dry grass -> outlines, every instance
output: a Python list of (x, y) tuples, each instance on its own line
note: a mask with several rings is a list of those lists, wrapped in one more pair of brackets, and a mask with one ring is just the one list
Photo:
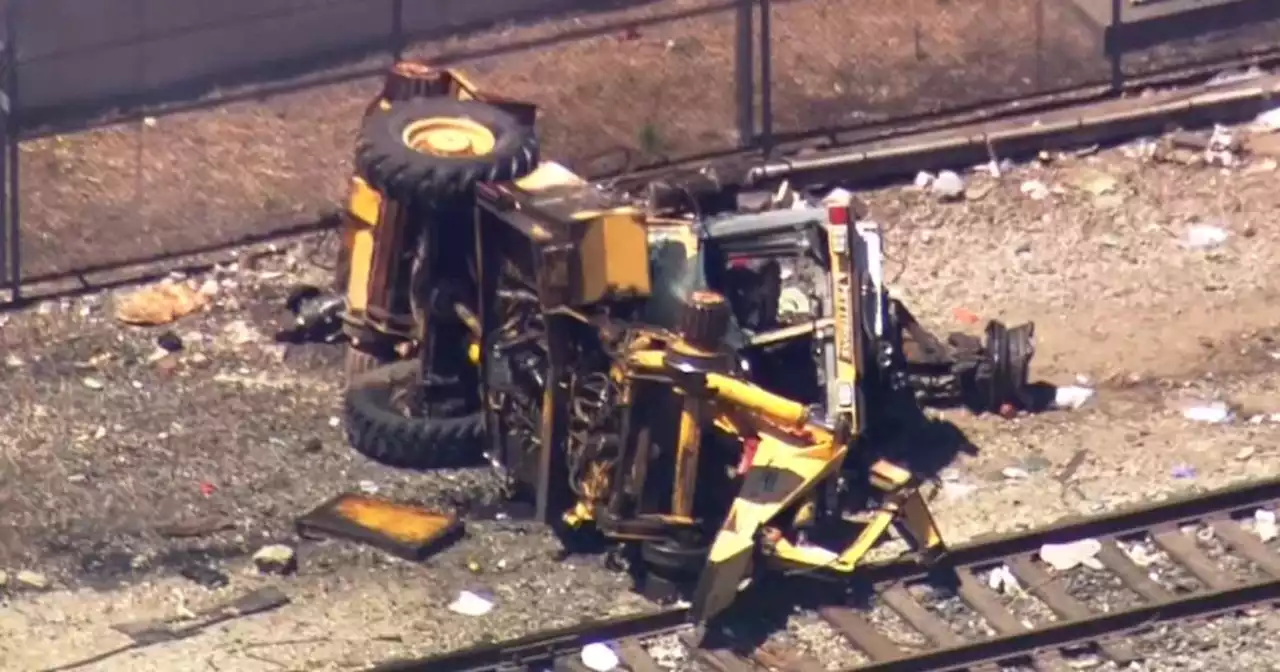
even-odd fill
[[(363, 105), (379, 84), (371, 79), (161, 117), (152, 127), (137, 122), (30, 142), (23, 147), (24, 253), (28, 277), (220, 243), (316, 218), (340, 199), (353, 133)], [(700, 0), (665, 0), (639, 8), (498, 31), (419, 47), (417, 56), (455, 58), (602, 30), (602, 35), (495, 55), (464, 57), (459, 64), (489, 88), (538, 102), (545, 111), (541, 127), (548, 153), (579, 165), (605, 153), (615, 163), (626, 153), (637, 162), (736, 146), (733, 82), (734, 14), (729, 8), (627, 31), (615, 27), (622, 23), (691, 13), (718, 4)], [(878, 0), (853, 7), (843, 0), (777, 1), (774, 12), (774, 109), (780, 130), (852, 122), (1030, 91), (1035, 75), (1033, 11), (1013, 0), (986, 0), (971, 6), (939, 0), (912, 0), (920, 6), (904, 13), (901, 3)], [(1078, 62), (1093, 50), (1086, 33), (1051, 15), (1057, 44), (1045, 44), (1044, 53), (1067, 53)], [(992, 15), (1002, 24), (993, 40), (989, 26)]]
[[(26, 143), (22, 153), (25, 270), (28, 277), (215, 245), (317, 219), (339, 201), (356, 124), (366, 100), (379, 89), (376, 77), (159, 118), (153, 126), (136, 122)], [(1106, 78), (1107, 71), (1097, 33), (1061, 0), (861, 0), (774, 0), (772, 52), (775, 130), (782, 132), (884, 120)], [(580, 168), (612, 168), (737, 146), (734, 82), (735, 11), (726, 0), (661, 0), (635, 8), (496, 31), (418, 46), (415, 56), (446, 60), (469, 71), (487, 88), (538, 102), (544, 110), (540, 125), (547, 153)], [(620, 25), (646, 22), (634, 31)]]

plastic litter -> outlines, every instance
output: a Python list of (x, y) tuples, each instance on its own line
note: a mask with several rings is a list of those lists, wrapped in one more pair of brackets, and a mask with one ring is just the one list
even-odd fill
[(1196, 472), (1194, 468), (1186, 465), (1181, 465), (1176, 467), (1172, 471), (1172, 476), (1176, 479), (1194, 479), (1196, 476)]
[(1265, 111), (1261, 113), (1255, 118), (1254, 125), (1254, 130), (1265, 132), (1273, 132), (1280, 131), (1280, 107), (1276, 107)]
[(1254, 515), (1254, 530), (1263, 542), (1269, 542), (1274, 540), (1280, 536), (1280, 528), (1277, 524), (1277, 518), (1275, 512), (1263, 509), (1258, 509)]
[(988, 587), (999, 593), (1009, 595), (1016, 595), (1021, 593), (1022, 589), (1017, 579), (1012, 572), (1007, 566), (1002, 565), (992, 571), (988, 577)]
[(1182, 414), (1187, 420), (1217, 424), (1225, 423), (1234, 419), (1234, 413), (1228, 405), (1222, 402), (1209, 402), (1211, 403), (1197, 404), (1183, 409)]
[(938, 173), (931, 185), (932, 192), (937, 195), (940, 200), (948, 201), (960, 199), (964, 194), (965, 188), (965, 184), (961, 177), (956, 173), (947, 169)]
[(584, 665), (595, 672), (609, 672), (618, 668), (621, 660), (611, 646), (603, 643), (591, 643), (582, 648), (581, 659)]
[(1148, 567), (1156, 562), (1157, 556), (1145, 545), (1139, 543), (1125, 549), (1126, 553), (1135, 564), (1144, 568)]
[(941, 485), (941, 492), (944, 498), (948, 501), (956, 501), (961, 500), (967, 497), (977, 490), (977, 486), (968, 483), (947, 481)]
[(481, 616), (491, 612), (495, 605), (492, 601), (474, 592), (465, 590), (460, 592), (457, 598), (447, 606), (453, 612), (468, 616)]
[(1085, 566), (1091, 569), (1099, 570), (1103, 569), (1103, 564), (1095, 558), (1102, 548), (1101, 542), (1095, 539), (1084, 539), (1061, 544), (1046, 544), (1041, 547), (1039, 555), (1042, 560), (1058, 571), (1066, 571), (1079, 566)]
[(1015, 480), (1027, 479), (1030, 475), (1028, 471), (1022, 468), (1010, 466), (1012, 467), (1006, 467), (1001, 470), (1001, 473), (1006, 479)]
[(1228, 232), (1221, 227), (1209, 224), (1195, 224), (1188, 227), (1183, 243), (1188, 249), (1202, 250), (1215, 248), (1225, 243), (1229, 237)]
[(1057, 408), (1074, 410), (1083, 407), (1087, 402), (1091, 400), (1095, 393), (1093, 389), (1081, 386), (1064, 386), (1055, 388), (1054, 405)]
[(1022, 183), (1020, 187), (1020, 192), (1034, 200), (1043, 200), (1051, 195), (1051, 189), (1045, 184), (1038, 180), (1027, 180)]

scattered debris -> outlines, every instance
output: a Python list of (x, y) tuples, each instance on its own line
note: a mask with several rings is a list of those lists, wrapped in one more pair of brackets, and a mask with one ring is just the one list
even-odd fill
[(977, 490), (977, 486), (968, 483), (947, 481), (943, 483), (940, 489), (941, 494), (949, 501), (957, 501), (967, 497)]
[(376, 494), (380, 489), (376, 482), (366, 479), (359, 481), (358, 486), (359, 490), (364, 493), (370, 495)]
[(1055, 408), (1067, 410), (1074, 410), (1079, 409), (1092, 399), (1095, 393), (1093, 389), (1081, 386), (1063, 386), (1055, 388), (1054, 400), (1053, 404)]
[(585, 646), (581, 652), (581, 660), (584, 665), (595, 672), (609, 672), (618, 668), (621, 662), (618, 655), (610, 645), (602, 643), (593, 643)]
[(1275, 512), (1263, 509), (1258, 509), (1254, 515), (1254, 531), (1260, 537), (1263, 542), (1271, 542), (1280, 536), (1280, 527), (1277, 526), (1277, 518)]
[(1005, 478), (1011, 480), (1022, 480), (1030, 477), (1030, 473), (1026, 470), (1020, 467), (1011, 466), (1001, 469), (1001, 475)]
[(106, 652), (98, 654), (77, 663), (61, 666), (57, 670), (69, 670), (100, 662), (116, 655), (155, 644), (176, 641), (191, 637), (214, 625), (276, 609), (289, 603), (288, 597), (276, 587), (263, 587), (235, 599), (209, 608), (196, 611), (184, 610), (188, 613), (166, 619), (130, 622), (113, 625), (112, 629), (129, 637), (132, 642)]
[(159, 348), (166, 353), (174, 353), (182, 350), (184, 346), (183, 340), (177, 334), (172, 331), (165, 331), (157, 337), (156, 342)]
[(161, 536), (169, 538), (190, 538), (206, 536), (224, 530), (234, 529), (234, 521), (227, 517), (219, 515), (201, 517), (174, 521), (156, 526), (155, 530)]
[(14, 354), (10, 354), (5, 357), (4, 363), (6, 367), (12, 369), (21, 368), (25, 363), (21, 358)]
[(1228, 404), (1221, 402), (1210, 402), (1190, 406), (1183, 409), (1182, 414), (1184, 418), (1191, 421), (1218, 424), (1226, 423), (1234, 420), (1235, 414)]
[(956, 172), (945, 170), (938, 173), (930, 185), (932, 193), (936, 195), (939, 200), (946, 202), (958, 200), (964, 197), (966, 186), (962, 178)]
[(283, 544), (271, 544), (261, 548), (251, 557), (259, 572), (273, 574), (290, 574), (297, 570), (297, 559), (295, 550), (290, 546)]
[(87, 388), (93, 390), (100, 390), (104, 389), (105, 385), (102, 380), (92, 377), (86, 377), (82, 379), (82, 384)]
[(1027, 180), (1022, 183), (1020, 189), (1021, 193), (1033, 200), (1043, 200), (1049, 197), (1052, 193), (1049, 187), (1039, 180)]
[(229, 585), (230, 579), (227, 575), (216, 568), (206, 564), (194, 563), (183, 567), (178, 573), (183, 577), (207, 589), (214, 590)]
[(1255, 455), (1257, 449), (1253, 446), (1246, 446), (1236, 453), (1235, 459), (1239, 461), (1247, 461)]
[(1126, 548), (1122, 546), (1123, 549), (1133, 562), (1140, 567), (1148, 567), (1157, 561), (1157, 556), (1149, 547), (1142, 543), (1135, 543)]
[(960, 307), (953, 309), (953, 315), (957, 321), (963, 324), (968, 325), (976, 324), (980, 321), (980, 317), (971, 311)]
[(1007, 595), (1017, 595), (1022, 593), (1022, 589), (1017, 579), (1008, 566), (1002, 565), (992, 570), (988, 577), (987, 583), (989, 587), (996, 592)]
[(490, 600), (476, 593), (464, 590), (460, 592), (459, 596), (447, 606), (451, 611), (468, 616), (481, 616), (490, 612), (494, 607), (494, 603)]
[(1265, 76), (1267, 73), (1256, 65), (1252, 65), (1242, 70), (1226, 70), (1216, 73), (1205, 85), (1209, 87), (1223, 86), (1233, 84), (1249, 81)]
[(1172, 471), (1172, 476), (1176, 479), (1183, 480), (1194, 479), (1196, 476), (1196, 472), (1194, 468), (1188, 465), (1178, 465)]
[(314, 285), (301, 285), (291, 290), (286, 300), (286, 307), (294, 316), (293, 324), (277, 333), (275, 339), (280, 342), (301, 343), (307, 342), (326, 343), (335, 342), (343, 337), (340, 316), (345, 305), (344, 297), (339, 294), (327, 291)]
[(1066, 174), (1066, 180), (1071, 186), (1094, 196), (1101, 196), (1112, 192), (1118, 187), (1118, 180), (1109, 174), (1093, 168), (1083, 166)]
[(28, 570), (22, 570), (17, 573), (14, 578), (17, 583), (29, 588), (37, 590), (46, 590), (51, 584), (48, 578), (42, 574)]
[(243, 320), (235, 320), (225, 325), (223, 332), (234, 346), (246, 345), (260, 340), (260, 336), (259, 332)]
[(1070, 481), (1088, 457), (1089, 453), (1088, 449), (1079, 449), (1073, 455), (1057, 476), (1055, 479), (1064, 484)]
[(170, 323), (200, 310), (209, 304), (209, 296), (197, 290), (188, 283), (163, 282), (139, 290), (120, 298), (117, 302), (115, 314), (117, 320), (126, 324), (142, 326), (156, 326)]
[(1189, 226), (1182, 242), (1186, 248), (1196, 250), (1205, 250), (1217, 247), (1225, 243), (1229, 237), (1228, 231), (1215, 225), (1201, 223)]
[(1204, 150), (1204, 157), (1207, 164), (1225, 167), (1234, 167), (1239, 161), (1238, 153), (1241, 148), (1241, 144), (1229, 128), (1221, 125), (1215, 125)]
[(1268, 133), (1280, 131), (1280, 107), (1276, 107), (1265, 111), (1259, 114), (1255, 119), (1252, 126), (1254, 131)]
[(993, 156), (988, 162), (974, 167), (974, 171), (985, 173), (996, 179), (1001, 179), (1004, 175), (1013, 171), (1016, 167), (1013, 161), (1007, 158), (998, 160)]
[(1102, 546), (1098, 540), (1089, 538), (1061, 544), (1046, 544), (1041, 547), (1039, 555), (1042, 560), (1058, 571), (1066, 571), (1082, 565), (1091, 569), (1099, 570), (1103, 569), (1103, 564), (1095, 557), (1101, 552)]

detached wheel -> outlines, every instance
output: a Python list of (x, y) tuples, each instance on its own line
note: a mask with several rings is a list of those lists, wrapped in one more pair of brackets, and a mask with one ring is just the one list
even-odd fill
[(641, 543), (641, 558), (649, 571), (666, 578), (691, 578), (697, 576), (705, 565), (710, 553), (710, 545), (698, 543), (682, 543), (672, 540), (657, 541), (647, 540)]
[[(415, 417), (412, 413), (421, 403), (420, 363), (415, 360), (404, 360), (367, 370), (351, 379), (345, 395), (344, 418), (348, 440), (359, 453), (373, 460), (390, 466), (415, 469), (457, 468), (482, 464), (481, 443), (483, 423), (481, 412), (466, 413), (450, 417)], [(464, 406), (463, 389), (457, 388), (458, 404), (450, 405)]]
[(443, 98), (417, 98), (391, 103), (389, 109), (374, 112), (365, 120), (357, 145), (355, 161), (357, 170), (373, 187), (397, 200), (422, 203), (467, 193), (479, 182), (501, 182), (515, 180), (532, 172), (538, 164), (539, 147), (535, 131), (501, 109), (484, 103)]

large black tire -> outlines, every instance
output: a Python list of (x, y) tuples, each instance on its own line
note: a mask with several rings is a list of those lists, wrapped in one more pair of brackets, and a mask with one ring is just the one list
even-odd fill
[[(469, 192), (478, 182), (499, 182), (515, 180), (532, 172), (538, 164), (539, 148), (536, 132), (500, 108), (474, 101), (462, 101), (446, 98), (417, 98), (393, 103), (388, 110), (375, 111), (366, 119), (358, 139), (355, 160), (357, 172), (376, 189), (401, 202), (427, 203)], [(406, 142), (406, 131), (416, 123), (429, 119), (473, 121), (493, 135), (492, 147), (480, 154), (438, 154), (416, 149)]]
[(394, 391), (403, 385), (414, 384), (419, 376), (420, 364), (415, 360), (404, 360), (371, 369), (352, 379), (345, 394), (344, 417), (348, 440), (359, 453), (377, 462), (395, 467), (417, 469), (460, 468), (483, 463), (482, 447), (483, 425), (482, 413), (478, 412), (452, 417), (407, 417), (396, 410), (391, 403)]

